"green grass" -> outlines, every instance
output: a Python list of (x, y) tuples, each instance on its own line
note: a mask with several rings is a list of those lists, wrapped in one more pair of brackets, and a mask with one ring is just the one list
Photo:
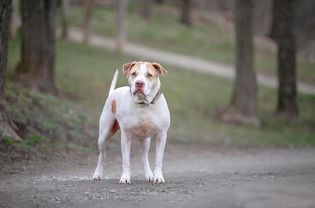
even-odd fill
[[(260, 87), (259, 92), (259, 108), (261, 123), (261, 127), (230, 125), (218, 121), (214, 116), (216, 110), (229, 102), (232, 88), (232, 81), (198, 73), (180, 70), (166, 65), (165, 67), (169, 73), (167, 77), (162, 78), (163, 90), (168, 102), (172, 118), (172, 122), (169, 134), (169, 141), (175, 143), (213, 143), (247, 146), (260, 146), (265, 147), (275, 146), (288, 147), (292, 146), (296, 147), (315, 146), (315, 96), (299, 95), (298, 100), (301, 112), (301, 122), (296, 124), (288, 123), (272, 116), (276, 103), (276, 91), (268, 88)], [(57, 86), (77, 98), (70, 102), (79, 109), (85, 119), (73, 124), (74, 132), (80, 132), (74, 126), (91, 125), (93, 131), (97, 132), (98, 119), (115, 69), (120, 69), (124, 63), (138, 58), (124, 55), (115, 52), (92, 48), (79, 44), (74, 44), (66, 42), (59, 42), (57, 46), (56, 71)], [(11, 67), (15, 64), (18, 47), (16, 43), (10, 43), (10, 58), (9, 63)], [(51, 119), (55, 124), (54, 117), (37, 114), (34, 119), (48, 121), (46, 128), (55, 128), (49, 124)], [(52, 98), (46, 98), (44, 105), (58, 106), (58, 99)], [(126, 85), (126, 80), (122, 73), (119, 74), (118, 86)], [(23, 119), (24, 113), (15, 114)], [(66, 120), (71, 121), (71, 117), (60, 117)], [(61, 129), (61, 132), (69, 133), (67, 129)]]
[[(169, 6), (155, 6), (153, 18), (149, 22), (141, 18), (138, 14), (137, 8), (132, 1), (128, 15), (128, 37), (129, 41), (160, 49), (177, 53), (191, 55), (214, 61), (232, 65), (234, 62), (234, 32), (232, 27), (219, 23), (208, 17), (201, 21), (195, 20), (192, 27), (187, 27), (178, 23), (178, 16), (176, 8)], [(95, 8), (93, 12), (92, 25), (92, 32), (109, 37), (115, 37), (115, 8)], [(275, 49), (262, 43), (256, 44), (255, 53), (255, 68), (261, 73), (272, 75), (276, 75), (276, 53)], [(298, 75), (299, 79), (309, 83), (315, 83), (315, 63), (310, 63), (299, 57), (298, 64)], [(80, 27), (83, 21), (83, 10), (79, 7), (72, 7), (70, 13), (70, 25)]]
[[(16, 83), (15, 78), (12, 73), (8, 73), (5, 90), (6, 97), (5, 102), (6, 112), (18, 130), (18, 134), (24, 139), (20, 140), (15, 140), (11, 138), (7, 138), (1, 139), (1, 144), (8, 146), (14, 146), (23, 151), (29, 151), (34, 150), (47, 153), (49, 150), (52, 154), (52, 147), (57, 146), (61, 149), (67, 150), (76, 149), (75, 146), (89, 148), (91, 137), (95, 138), (95, 133), (91, 134), (87, 133), (85, 128), (86, 120), (86, 115), (80, 110), (80, 106), (76, 105), (71, 101), (36, 92), (29, 91)], [(19, 50), (20, 42), (15, 40), (10, 42), (9, 47), (9, 57), (8, 64), (9, 72), (12, 72), (19, 58)]]

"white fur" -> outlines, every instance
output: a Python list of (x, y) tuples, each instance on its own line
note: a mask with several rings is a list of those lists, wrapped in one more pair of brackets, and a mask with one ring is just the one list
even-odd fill
[[(167, 132), (170, 125), (170, 116), (168, 106), (165, 98), (162, 94), (154, 104), (150, 104), (161, 86), (158, 76), (156, 81), (150, 85), (150, 83), (145, 75), (147, 72), (146, 64), (142, 64), (138, 71), (138, 75), (131, 80), (128, 80), (131, 88), (127, 86), (118, 88), (111, 92), (108, 97), (103, 108), (100, 119), (98, 144), (100, 152), (96, 169), (92, 179), (100, 179), (103, 177), (104, 165), (106, 154), (106, 146), (108, 142), (110, 130), (116, 118), (119, 124), (121, 133), (122, 168), (122, 175), (119, 183), (130, 183), (131, 172), (130, 169), (130, 145), (132, 139), (139, 139), (142, 145), (142, 157), (144, 168), (145, 179), (154, 183), (164, 183), (163, 172), (162, 174), (163, 155), (167, 138)], [(136, 79), (145, 82), (145, 87), (144, 92), (146, 95), (146, 105), (137, 103), (137, 96), (131, 96)], [(151, 138), (155, 140), (156, 144), (156, 152), (155, 167), (153, 172), (151, 171), (148, 158), (148, 154)], [(116, 112), (112, 113), (112, 103), (115, 99), (116, 105)], [(115, 74), (112, 84), (112, 86), (116, 86), (117, 75)]]

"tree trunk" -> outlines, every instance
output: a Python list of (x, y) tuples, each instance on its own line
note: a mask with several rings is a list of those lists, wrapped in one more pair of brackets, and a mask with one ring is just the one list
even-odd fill
[(296, 82), (297, 78), (296, 71), (296, 49), (294, 32), (293, 23), (294, 18), (293, 5), (294, 0), (281, 0), (281, 6), (277, 12), (279, 16), (278, 39), (277, 41), (278, 45), (278, 79), (279, 83), (278, 92), (278, 101), (276, 111), (277, 115), (282, 115), (286, 117), (291, 120), (297, 120), (299, 113), (297, 102), (297, 89)]
[(271, 26), (270, 30), (269, 37), (274, 40), (277, 41), (278, 36), (279, 20), (280, 17), (279, 16), (280, 14), (278, 12), (280, 8), (281, 10), (282, 5), (282, 1), (274, 0), (273, 0), (272, 7), (272, 19)]
[(140, 13), (143, 18), (147, 20), (151, 19), (152, 15), (152, 0), (141, 0), (141, 11)]
[(254, 61), (253, 33), (253, 0), (236, 0), (235, 5), (235, 26), (236, 34), (235, 38), (236, 42), (236, 77), (231, 103), (229, 108), (222, 118), (223, 120), (232, 122), (241, 123), (250, 123), (259, 126), (259, 121), (257, 117), (257, 87), (256, 78), (253, 61)]
[(182, 9), (180, 22), (186, 25), (190, 26), (192, 24), (191, 17), (191, 0), (182, 0)]
[(7, 49), (8, 45), (9, 27), (10, 22), (11, 2), (11, 0), (2, 0), (0, 4), (0, 138), (4, 137), (8, 137), (18, 139), (19, 137), (12, 128), (10, 124), (10, 122), (5, 112), (4, 101), (4, 95), (5, 75), (5, 71), (7, 67), (7, 57), (8, 53)]
[(31, 0), (33, 1), (22, 0), (22, 40), (21, 61), (17, 68), (20, 80), (27, 86), (40, 91), (53, 94), (55, 93), (54, 76), (55, 34), (56, 0)]
[(61, 36), (63, 39), (67, 39), (68, 37), (68, 24), (69, 26), (68, 22), (69, 10), (70, 0), (61, 0), (61, 23), (62, 31)]
[(91, 20), (92, 12), (94, 1), (92, 0), (84, 0), (84, 23), (83, 28), (84, 34), (83, 40), (85, 44), (89, 44), (90, 40), (91, 32)]
[(254, 33), (263, 36), (268, 36), (270, 31), (271, 26), (272, 2), (273, 4), (272, 0), (264, 0), (262, 1), (254, 1), (254, 25)]
[(127, 7), (128, 3), (127, 0), (117, 0), (117, 25), (116, 44), (116, 48), (118, 51), (122, 51), (126, 42), (127, 32), (127, 24), (126, 19)]
[(21, 24), (21, 19), (19, 13), (19, 0), (12, 0), (12, 9), (10, 25), (10, 37), (16, 37), (17, 31)]
[(159, 4), (163, 4), (164, 2), (164, 0), (155, 0), (155, 3)]

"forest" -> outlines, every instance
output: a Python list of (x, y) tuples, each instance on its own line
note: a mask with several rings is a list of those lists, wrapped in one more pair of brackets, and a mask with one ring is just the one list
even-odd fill
[[(0, 7), (0, 144), (1, 186), (8, 187), (8, 192), (0, 190), (0, 201), (7, 207), (30, 207), (37, 205), (47, 207), (65, 207), (78, 206), (99, 207), (99, 202), (107, 202), (113, 207), (146, 207), (157, 201), (163, 201), (162, 205), (180, 207), (192, 198), (201, 199), (189, 203), (198, 207), (206, 207), (213, 202), (216, 207), (243, 207), (253, 201), (266, 207), (314, 207), (315, 201), (309, 195), (315, 189), (311, 185), (315, 172), (314, 158), (315, 133), (315, 1), (301, 0), (123, 0), (1, 0)], [(160, 63), (168, 72), (168, 76), (161, 77), (162, 89), (170, 110), (171, 124), (168, 134), (165, 162), (166, 183), (159, 187), (141, 183), (141, 173), (135, 172), (136, 183), (131, 185), (134, 195), (130, 194), (125, 188), (116, 184), (120, 166), (120, 132), (110, 140), (107, 163), (108, 170), (107, 178), (98, 183), (91, 179), (98, 152), (97, 144), (99, 119), (115, 70), (119, 70), (117, 87), (129, 85), (123, 73), (123, 65), (132, 61), (146, 61)], [(227, 196), (236, 198), (236, 204), (231, 200), (222, 200), (212, 184), (218, 187)], [(133, 141), (131, 155), (135, 162), (139, 160), (137, 141)], [(290, 193), (279, 191), (292, 188), (296, 203), (290, 203)], [(274, 184), (274, 188), (259, 188), (265, 179), (267, 184)], [(7, 195), (20, 194), (16, 202)], [(28, 180), (23, 186), (11, 181)], [(74, 189), (73, 193), (58, 185), (69, 186)], [(31, 187), (31, 183), (38, 183), (30, 192), (24, 191)], [(296, 188), (290, 187), (292, 180), (297, 182)], [(292, 178), (284, 174), (287, 170), (293, 174)], [(261, 199), (261, 193), (266, 193), (267, 200)], [(151, 146), (150, 155), (154, 156), (154, 148)], [(274, 183), (275, 177), (284, 183)], [(51, 198), (47, 195), (47, 190), (53, 193)], [(132, 204), (124, 203), (134, 200), (138, 203)], [(238, 195), (238, 191), (244, 194), (244, 199)], [(78, 199), (75, 195), (83, 196), (84, 200)], [(177, 193), (180, 198), (172, 200)], [(135, 169), (141, 169), (136, 162)], [(104, 191), (100, 184), (106, 185)], [(206, 193), (212, 196), (207, 198)]]

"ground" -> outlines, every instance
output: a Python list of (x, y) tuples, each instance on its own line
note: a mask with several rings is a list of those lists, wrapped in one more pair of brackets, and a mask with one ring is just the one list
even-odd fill
[(315, 153), (313, 149), (305, 150), (291, 149), (247, 149), (210, 145), (192, 145), (169, 144), (165, 152), (164, 169), (165, 184), (155, 185), (145, 182), (139, 155), (136, 151), (137, 147), (133, 145), (132, 162), (132, 185), (122, 185), (118, 183), (121, 172), (121, 157), (117, 148), (110, 149), (105, 172), (105, 179), (98, 181), (90, 180), (96, 164), (97, 154), (81, 157), (77, 156), (67, 160), (51, 161), (32, 161), (5, 165), (0, 174), (0, 195), (1, 207), (104, 207), (211, 207), (296, 207), (315, 207)]

